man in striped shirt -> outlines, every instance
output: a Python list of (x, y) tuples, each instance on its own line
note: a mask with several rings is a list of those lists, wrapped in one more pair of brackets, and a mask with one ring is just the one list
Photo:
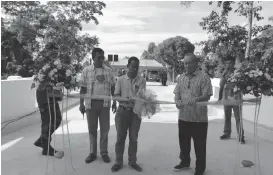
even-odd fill
[(209, 77), (206, 73), (202, 72), (198, 69), (198, 60), (194, 54), (187, 54), (184, 58), (185, 73), (180, 76), (177, 84), (174, 91), (175, 97), (175, 101), (179, 110), (179, 119), (178, 121), (179, 133), (180, 155), (181, 163), (174, 167), (174, 171), (179, 171), (190, 166), (190, 158), (191, 142), (191, 138), (193, 138), (195, 151), (196, 155), (196, 169), (195, 175), (202, 175), (206, 168), (206, 142), (208, 125), (208, 121), (207, 106), (200, 106), (196, 105), (197, 102), (208, 101), (212, 95), (212, 88), (211, 81)]

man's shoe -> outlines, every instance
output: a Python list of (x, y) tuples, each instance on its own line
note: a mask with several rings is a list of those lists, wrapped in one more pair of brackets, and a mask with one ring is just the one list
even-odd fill
[(224, 136), (223, 134), (220, 138), (221, 140), (225, 140), (230, 139), (230, 136), (224, 134)]
[(182, 170), (190, 167), (190, 164), (181, 163), (179, 164), (174, 167), (174, 171), (177, 172), (182, 171)]
[(97, 156), (93, 154), (89, 154), (89, 156), (85, 159), (85, 163), (90, 163), (94, 161), (95, 159), (96, 161)]
[(244, 136), (241, 140), (240, 138), (239, 141), (241, 144), (245, 144), (245, 141)]
[(201, 172), (195, 172), (194, 175), (203, 175), (205, 173)]
[(102, 158), (105, 163), (110, 163), (110, 157), (107, 155), (102, 155)]
[(48, 150), (48, 148), (43, 148), (42, 155), (47, 156), (48, 155), (49, 156), (53, 156), (57, 158), (62, 158), (64, 156), (64, 152), (62, 151), (58, 151), (54, 149), (54, 148), (50, 146)]
[(111, 170), (112, 172), (116, 172), (120, 170), (122, 167), (122, 165), (117, 163), (116, 163), (112, 166)]
[(34, 144), (35, 146), (43, 148), (43, 146), (41, 138), (40, 138), (38, 139), (34, 142)]
[(53, 147), (49, 145), (49, 149), (45, 147), (44, 149), (43, 147), (42, 155), (46, 155), (44, 156), (49, 155), (50, 156), (54, 156), (54, 154), (58, 152), (58, 151), (53, 148)]
[(143, 171), (142, 170), (142, 169), (139, 165), (135, 163), (136, 164), (130, 164), (129, 166), (135, 170), (139, 172)]

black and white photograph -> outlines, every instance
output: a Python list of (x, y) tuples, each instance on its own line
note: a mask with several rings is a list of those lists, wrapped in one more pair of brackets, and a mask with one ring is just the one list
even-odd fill
[(114, 1), (42, 1), (1, 1), (1, 175), (189, 175), (273, 175), (273, 9), (273, 1)]

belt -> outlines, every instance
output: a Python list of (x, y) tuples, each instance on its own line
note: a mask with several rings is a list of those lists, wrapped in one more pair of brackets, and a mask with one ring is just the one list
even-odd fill
[(119, 107), (125, 110), (129, 110), (127, 111), (133, 110), (133, 107), (127, 107), (119, 105)]

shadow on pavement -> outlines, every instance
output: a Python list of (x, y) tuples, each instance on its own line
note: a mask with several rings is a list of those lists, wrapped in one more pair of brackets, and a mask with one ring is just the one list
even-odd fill
[[(138, 163), (142, 166), (144, 170), (143, 174), (166, 175), (179, 174), (172, 171), (174, 166), (179, 162), (179, 157), (178, 130), (177, 123), (154, 123), (143, 122), (141, 128), (139, 135), (138, 156)], [(238, 146), (235, 132), (233, 132), (232, 139), (224, 141), (219, 140), (219, 136), (222, 134), (223, 124), (223, 120), (217, 119), (209, 122), (208, 138), (207, 143), (207, 170), (205, 175), (229, 175), (233, 174), (235, 164), (239, 165), (242, 160), (249, 160), (254, 161), (253, 136), (246, 132), (247, 144)], [(89, 174), (104, 175), (113, 174), (110, 170), (115, 158), (114, 153), (115, 149), (116, 133), (115, 126), (111, 126), (109, 134), (109, 155), (113, 161), (109, 164), (103, 163), (100, 157), (94, 162), (90, 164), (85, 164), (84, 160), (89, 153), (89, 140), (87, 131), (79, 133), (70, 133), (70, 140), (73, 164), (76, 172), (71, 167), (69, 152), (69, 144), (67, 134), (64, 134), (65, 140), (65, 156), (62, 160), (49, 158), (48, 174), (62, 174), (66, 175), (70, 174), (85, 175)], [(35, 175), (46, 174), (46, 169), (47, 157), (41, 156), (41, 149), (34, 146), (33, 143), (39, 134), (40, 130), (38, 126), (12, 136), (16, 139), (23, 136), (18, 142), (2, 151), (2, 175)], [(272, 147), (273, 143), (259, 139), (260, 155), (261, 169), (263, 175), (268, 175), (273, 172), (273, 168), (271, 164), (273, 155)], [(127, 136), (126, 146), (124, 154), (124, 168), (119, 172), (114, 174), (128, 175), (126, 174), (140, 174), (132, 170), (127, 165), (127, 160), (128, 138)], [(192, 157), (191, 168), (182, 174), (189, 175), (194, 173), (195, 161), (194, 149), (192, 143), (191, 159)], [(254, 174), (254, 167), (250, 168), (238, 168), (236, 174), (244, 175)], [(62, 150), (62, 134), (57, 134), (55, 140), (55, 147)], [(55, 164), (55, 172), (52, 170)], [(66, 162), (66, 173), (65, 170), (65, 160)], [(234, 125), (232, 130), (235, 131)], [(51, 144), (54, 145), (54, 140)], [(86, 122), (84, 119), (82, 122)], [(238, 152), (236, 159), (236, 154)]]

